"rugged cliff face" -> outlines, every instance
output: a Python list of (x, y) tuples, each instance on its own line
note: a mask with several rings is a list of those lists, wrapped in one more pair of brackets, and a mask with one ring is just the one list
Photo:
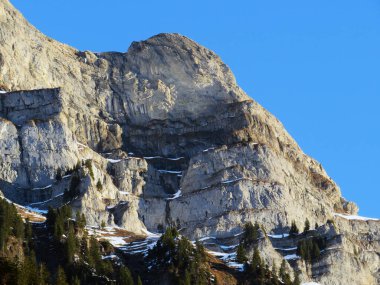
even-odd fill
[[(123, 227), (130, 231), (140, 234), (147, 230), (155, 232), (169, 225), (181, 227), (181, 233), (194, 239), (209, 236), (217, 238), (229, 238), (241, 232), (244, 223), (257, 221), (270, 233), (278, 234), (288, 231), (291, 221), (296, 220), (301, 225), (307, 216), (312, 224), (327, 225), (318, 230), (331, 241), (331, 247), (319, 262), (308, 269), (299, 262), (292, 262), (292, 266), (302, 272), (304, 280), (313, 279), (324, 284), (379, 284), (379, 238), (380, 222), (372, 221), (349, 220), (343, 215), (355, 215), (358, 207), (342, 198), (338, 187), (326, 173), (318, 162), (304, 154), (279, 121), (249, 97), (238, 87), (231, 71), (213, 52), (178, 34), (160, 34), (142, 42), (133, 43), (127, 53), (96, 53), (79, 51), (48, 38), (31, 26), (7, 0), (0, 0), (0, 90), (0, 188), (4, 195), (16, 202), (44, 209), (70, 202), (77, 211), (82, 211), (91, 225), (98, 225), (103, 222)], [(269, 239), (265, 246), (269, 262), (282, 258), (283, 254), (275, 250), (277, 241)], [(335, 224), (326, 224), (328, 220), (335, 220)], [(289, 246), (295, 241), (284, 241)], [(336, 213), (344, 214), (337, 218)]]

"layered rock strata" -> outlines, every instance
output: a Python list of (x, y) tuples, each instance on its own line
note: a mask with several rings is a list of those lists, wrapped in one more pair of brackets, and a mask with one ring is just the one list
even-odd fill
[[(288, 231), (291, 221), (296, 220), (301, 225), (306, 218), (323, 226), (316, 233), (328, 237), (330, 249), (324, 252), (321, 259), (310, 267), (300, 262), (288, 262), (302, 274), (304, 280), (314, 280), (327, 284), (341, 284), (339, 279), (352, 284), (379, 284), (379, 221), (347, 220), (335, 214), (357, 215), (357, 207), (343, 198), (339, 188), (318, 162), (304, 154), (279, 121), (239, 88), (231, 71), (215, 53), (178, 34), (160, 34), (145, 41), (133, 43), (126, 53), (102, 53), (82, 52), (46, 37), (29, 24), (7, 0), (0, 0), (0, 127), (0, 190), (9, 198), (18, 203), (41, 209), (70, 203), (76, 211), (82, 211), (91, 225), (116, 225), (139, 234), (159, 231), (168, 226), (177, 226), (183, 234), (193, 239), (209, 236), (219, 239), (232, 239), (241, 232), (245, 222), (259, 222), (268, 233), (282, 234)], [(276, 248), (282, 242), (294, 247), (298, 239), (277, 239), (264, 238), (261, 248), (267, 262), (280, 261), (285, 255)]]

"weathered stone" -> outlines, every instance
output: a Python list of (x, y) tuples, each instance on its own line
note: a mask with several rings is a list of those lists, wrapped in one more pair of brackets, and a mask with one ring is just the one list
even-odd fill
[[(298, 241), (311, 235), (318, 234), (328, 238), (330, 248), (308, 268), (300, 259), (288, 263), (300, 272), (304, 281), (314, 280), (326, 284), (379, 284), (379, 221), (350, 221), (334, 216), (336, 212), (355, 215), (358, 210), (356, 205), (342, 198), (339, 188), (318, 162), (304, 154), (279, 121), (239, 88), (231, 71), (213, 52), (178, 34), (161, 34), (144, 41), (132, 44), (127, 53), (102, 53), (82, 52), (46, 37), (29, 24), (7, 0), (0, 0), (0, 88), (8, 92), (0, 91), (0, 190), (14, 201), (45, 209), (50, 205), (56, 207), (68, 202), (64, 192), (71, 187), (74, 177), (80, 177), (77, 196), (69, 200), (75, 211), (82, 211), (90, 225), (118, 225), (130, 231), (141, 234), (147, 230), (156, 231), (170, 225), (176, 225), (190, 238), (209, 236), (225, 239), (233, 239), (240, 233), (245, 222), (258, 222), (270, 233), (286, 233), (293, 219), (300, 228), (306, 218), (323, 226), (305, 235), (277, 240), (263, 236), (259, 244), (264, 260), (271, 264), (274, 259), (278, 266), (284, 255), (277, 247), (296, 247)], [(335, 226), (326, 223), (329, 219), (335, 221)], [(60, 171), (63, 178), (56, 175)]]

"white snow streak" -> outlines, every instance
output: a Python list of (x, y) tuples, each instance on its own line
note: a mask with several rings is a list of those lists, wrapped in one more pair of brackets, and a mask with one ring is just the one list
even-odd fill
[(286, 251), (292, 251), (297, 250), (297, 247), (293, 247), (295, 248), (274, 248), (275, 250)]
[(81, 143), (77, 142), (77, 145), (87, 148), (89, 147)]
[(180, 160), (185, 158), (183, 157), (174, 158), (170, 158), (159, 156), (153, 156), (151, 157), (145, 157), (143, 158), (147, 160), (156, 159), (163, 159), (175, 161)]
[(108, 162), (113, 163), (111, 164), (117, 163), (123, 160), (119, 159), (116, 159), (118, 160), (112, 159), (107, 159)]
[(179, 198), (181, 195), (182, 197), (182, 193), (181, 190), (178, 190), (173, 196), (173, 197), (165, 199), (168, 200), (173, 200)]
[(62, 194), (59, 194), (50, 199), (43, 201), (29, 204), (31, 205), (29, 206), (34, 205), (39, 205), (44, 204), (53, 200), (56, 198), (57, 198), (64, 195), (64, 193), (60, 193)]
[(294, 254), (290, 255), (288, 255), (283, 258), (286, 260), (293, 260), (300, 259), (300, 257), (298, 255)]
[(282, 234), (280, 235), (268, 235), (268, 237), (275, 239), (280, 239), (289, 237), (289, 234)]
[(220, 183), (225, 184), (236, 182), (245, 179), (243, 178), (237, 178), (235, 179), (223, 181)]
[(159, 170), (157, 171), (161, 173), (176, 174), (180, 174), (183, 172), (181, 171), (177, 171), (163, 170)]
[(359, 216), (349, 215), (345, 215), (337, 213), (334, 214), (334, 215), (348, 220), (352, 220), (369, 221), (380, 221), (379, 219), (363, 217)]
[(51, 185), (48, 185), (44, 187), (38, 188), (34, 188), (31, 190), (42, 190), (47, 189), (52, 187), (52, 183)]

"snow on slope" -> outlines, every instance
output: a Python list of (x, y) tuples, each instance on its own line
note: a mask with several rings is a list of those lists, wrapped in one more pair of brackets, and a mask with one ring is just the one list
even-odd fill
[(363, 217), (362, 216), (346, 215), (341, 214), (337, 213), (334, 214), (334, 215), (348, 220), (352, 220), (369, 221), (380, 221), (379, 219)]

